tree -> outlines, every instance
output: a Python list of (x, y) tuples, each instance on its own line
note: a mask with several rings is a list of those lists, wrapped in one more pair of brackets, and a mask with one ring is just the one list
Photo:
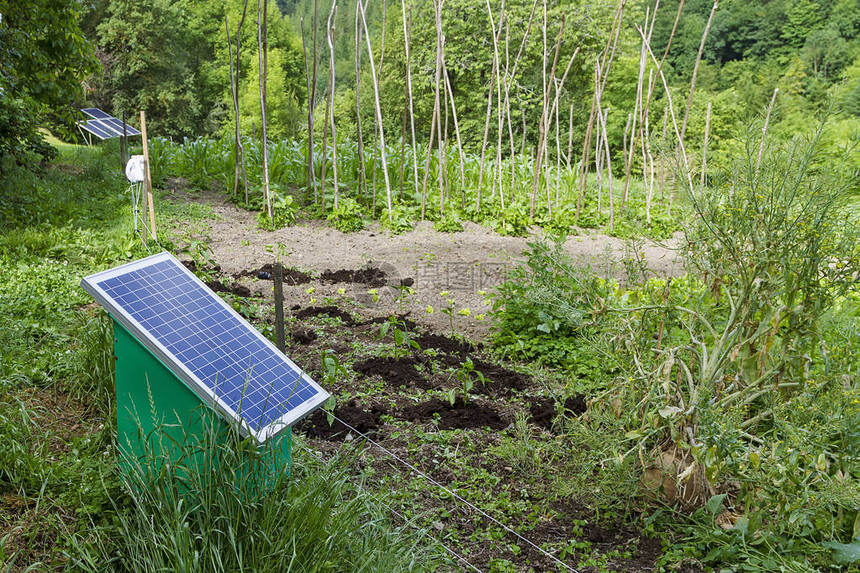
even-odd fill
[(205, 114), (195, 81), (197, 70), (193, 64), (192, 55), (198, 43), (188, 29), (186, 13), (170, 0), (112, 0), (107, 12), (107, 18), (98, 25), (99, 45), (104, 52), (103, 59), (105, 73), (102, 88), (104, 98), (110, 101), (113, 112), (145, 110), (151, 133), (165, 136), (180, 137), (196, 134)]
[(25, 2), (14, 0), (0, 0), (0, 170), (5, 156), (13, 156), (20, 162), (29, 161), (33, 152), (49, 157), (53, 150), (44, 141), (38, 127), (48, 122), (57, 127), (71, 128), (77, 117), (74, 105), (83, 95), (82, 80), (99, 67), (92, 48), (77, 25), (80, 14), (80, 3), (75, 0), (32, 0)]

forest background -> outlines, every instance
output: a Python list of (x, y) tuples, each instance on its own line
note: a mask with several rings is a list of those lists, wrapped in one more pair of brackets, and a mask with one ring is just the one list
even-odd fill
[[(836, 148), (860, 127), (860, 5), (857, 0), (695, 1), (670, 0), (657, 6), (641, 1), (626, 2), (617, 41), (603, 75), (602, 108), (608, 108), (606, 131), (614, 170), (624, 172), (623, 148), (636, 102), (642, 40), (636, 26), (647, 29), (646, 17), (656, 13), (650, 45), (657, 60), (666, 52), (663, 68), (681, 122), (705, 27), (714, 11), (697, 72), (684, 138), (691, 150), (702, 146), (707, 108), (710, 103), (709, 152), (716, 160), (732, 151), (734, 138), (743, 134), (750, 118), (762, 114), (777, 87), (780, 92), (769, 130), (776, 137), (793, 135), (808, 127), (833, 102), (840, 112), (831, 122), (828, 137)], [(50, 117), (56, 126), (70, 125), (70, 107), (55, 105), (73, 94), (76, 106), (93, 105), (118, 115), (146, 109), (151, 135), (174, 139), (229, 135), (233, 132), (230, 62), (225, 20), (234, 37), (246, 6), (242, 1), (96, 0), (48, 10), (7, 6), (1, 54), (6, 85), (0, 122), (4, 150), (27, 116)], [(545, 2), (519, 1), (445, 0), (440, 11), (444, 59), (443, 83), (457, 109), (447, 110), (449, 98), (442, 97), (443, 131), (453, 139), (455, 110), (464, 149), (479, 153), (484, 135), (488, 91), (499, 76), (494, 70), (494, 30), (498, 38), (499, 64), (510, 87), (510, 113), (502, 128), (516, 152), (533, 154), (539, 142), (545, 82), (556, 41), (560, 38), (556, 83), (571, 60), (569, 75), (558, 91), (557, 117), (562, 129), (549, 129), (547, 145), (575, 165), (588, 129), (594, 90), (595, 61), (609, 47), (618, 3)], [(268, 131), (270, 139), (307, 137), (309, 100), (314, 105), (315, 131), (322, 134), (330, 65), (334, 67), (333, 115), (340, 137), (356, 140), (359, 124), (366, 142), (374, 137), (374, 96), (366, 52), (356, 75), (357, 13), (355, 0), (341, 0), (333, 17), (332, 52), (326, 45), (325, 31), (332, 4), (310, 0), (280, 0), (268, 4)], [(434, 3), (381, 0), (365, 6), (378, 79), (382, 124), (390, 142), (408, 134), (405, 31), (409, 32), (410, 66), (416, 141), (427, 144), (433, 118), (437, 44)], [(248, 7), (237, 58), (241, 131), (248, 136), (261, 126), (255, 5)], [(650, 129), (660, 131), (667, 100), (655, 73), (653, 99), (648, 108)], [(17, 53), (12, 42), (16, 33), (52, 39), (41, 42), (46, 55)], [(39, 88), (45, 77), (58, 86), (49, 94)], [(495, 142), (498, 123), (488, 122), (488, 141)], [(316, 58), (317, 86), (306, 80), (306, 70), (312, 75)], [(88, 75), (82, 91), (73, 80), (79, 75)], [(501, 155), (511, 154), (506, 142)], [(34, 14), (49, 15), (35, 22)]]

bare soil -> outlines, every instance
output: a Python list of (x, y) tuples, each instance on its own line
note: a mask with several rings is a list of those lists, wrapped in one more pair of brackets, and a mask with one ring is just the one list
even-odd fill
[[(208, 203), (218, 218), (210, 221), (206, 240), (224, 275), (229, 275), (251, 290), (270, 298), (272, 290), (271, 274), (279, 244), (283, 246), (280, 262), (286, 266), (284, 291), (287, 305), (311, 305), (326, 298), (344, 298), (354, 302), (360, 314), (368, 316), (403, 314), (436, 332), (461, 335), (474, 340), (485, 339), (491, 323), (484, 318), (492, 306), (488, 296), (524, 258), (528, 243), (536, 237), (506, 237), (471, 222), (464, 222), (464, 232), (449, 234), (435, 231), (430, 222), (419, 222), (413, 231), (393, 236), (374, 224), (367, 230), (345, 234), (319, 220), (301, 221), (296, 225), (272, 232), (259, 230), (254, 213), (243, 210), (228, 201), (224, 194), (187, 192), (176, 188), (167, 199), (176, 202), (192, 201)], [(579, 265), (592, 267), (598, 274), (625, 280), (624, 268), (620, 261), (625, 252), (625, 240), (599, 234), (569, 236), (564, 248)], [(673, 276), (683, 271), (675, 249), (677, 238), (664, 244), (645, 243), (640, 250), (646, 267), (657, 276)], [(187, 229), (173, 229), (178, 245), (190, 239)], [(453, 318), (441, 312), (450, 299), (454, 312)], [(468, 308), (468, 317), (456, 314)]]

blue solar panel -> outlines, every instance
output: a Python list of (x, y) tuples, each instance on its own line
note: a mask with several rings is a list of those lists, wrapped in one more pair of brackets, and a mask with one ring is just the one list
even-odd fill
[[(117, 133), (122, 137), (123, 131), (123, 122), (119, 119), (111, 117), (111, 118), (103, 120), (101, 123), (109, 126)], [(141, 135), (141, 132), (130, 126), (126, 124), (126, 136), (132, 136)]]
[(95, 119), (105, 119), (113, 117), (101, 110), (97, 108), (86, 108), (81, 110), (84, 113)]
[(91, 133), (102, 140), (117, 137), (104, 127), (101, 122), (96, 120), (88, 120), (88, 121), (79, 123), (81, 128)]
[(253, 436), (261, 443), (297, 421), (324, 403), (329, 395), (218, 296), (209, 289), (169, 253), (162, 253), (120, 267), (84, 278), (81, 285), (201, 397), (227, 417), (238, 422), (244, 434)]

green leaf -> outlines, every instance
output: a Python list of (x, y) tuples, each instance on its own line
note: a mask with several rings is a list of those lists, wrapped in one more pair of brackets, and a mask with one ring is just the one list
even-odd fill
[(711, 497), (706, 503), (706, 509), (710, 514), (715, 515), (722, 510), (723, 504), (727, 494), (719, 494)]
[(833, 553), (833, 557), (836, 562), (840, 564), (851, 564), (860, 561), (860, 537), (853, 540), (850, 544), (844, 544), (833, 541), (825, 543), (824, 546), (832, 549)]

